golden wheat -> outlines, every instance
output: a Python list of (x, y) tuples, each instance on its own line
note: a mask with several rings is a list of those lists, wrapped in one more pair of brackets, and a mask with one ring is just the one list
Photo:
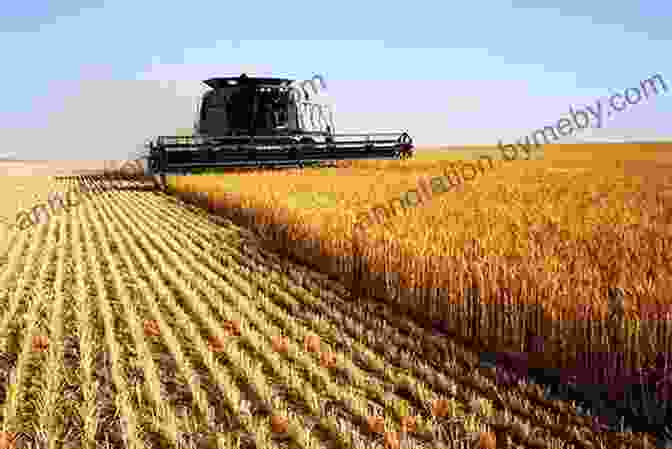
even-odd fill
[[(213, 217), (161, 195), (140, 192), (102, 190), (59, 220), (35, 227), (15, 237), (7, 258), (0, 259), (2, 347), (0, 370), (19, 367), (18, 384), (0, 381), (3, 431), (24, 431), (39, 445), (40, 439), (93, 449), (104, 445), (135, 447), (190, 447), (202, 435), (213, 447), (232, 448), (254, 443), (257, 447), (280, 448), (288, 444), (304, 448), (394, 446), (397, 442), (408, 447), (464, 447), (466, 441), (497, 426), (519, 446), (535, 447), (541, 437), (551, 449), (577, 441), (569, 434), (576, 425), (594, 446), (622, 447), (621, 442), (589, 430), (571, 406), (560, 412), (534, 400), (533, 391), (520, 386), (505, 389), (461, 363), (470, 357), (449, 346), (453, 359), (433, 365), (430, 345), (443, 346), (426, 330), (388, 308), (382, 311), (350, 298), (346, 286), (288, 262), (260, 248), (254, 238), (229, 223), (217, 226)], [(445, 418), (422, 419), (434, 401), (447, 400), (448, 412)], [(382, 416), (384, 434), (365, 432), (367, 416)], [(320, 251), (347, 251), (348, 241), (319, 244)], [(304, 353), (304, 338), (319, 337), (319, 353)], [(288, 352), (274, 352), (273, 336), (287, 335)], [(33, 336), (48, 344), (46, 353), (27, 351)], [(311, 213), (293, 223), (304, 231), (312, 233)], [(343, 269), (354, 266), (352, 258), (328, 266)], [(40, 401), (46, 406), (31, 416), (36, 407), (23, 399)], [(335, 365), (322, 362), (323, 354), (335, 354)], [(155, 324), (148, 336), (143, 332), (145, 319)], [(239, 336), (227, 331), (235, 321), (240, 324)], [(516, 422), (530, 431), (519, 435), (512, 427)], [(578, 420), (562, 427), (559, 420), (566, 416)], [(212, 336), (219, 338), (220, 346), (207, 346)], [(416, 416), (414, 430), (409, 425), (407, 416)], [(95, 188), (97, 181), (88, 177), (84, 182)], [(45, 386), (38, 394), (33, 394), (36, 385)], [(499, 322), (487, 316), (489, 327)], [(15, 355), (16, 365), (6, 363)], [(378, 261), (372, 251), (369, 262)], [(398, 333), (398, 325), (408, 336)]]

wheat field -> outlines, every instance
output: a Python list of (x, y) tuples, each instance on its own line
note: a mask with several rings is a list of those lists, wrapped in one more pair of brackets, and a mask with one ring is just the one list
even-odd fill
[[(430, 333), (385, 303), (355, 298), (341, 283), (264, 250), (252, 233), (162, 193), (132, 190), (102, 191), (66, 213), (12, 236), (0, 266), (0, 447), (5, 448), (384, 448), (452, 448), (495, 447), (568, 448), (646, 447), (647, 436), (604, 434), (594, 419), (583, 415), (572, 405), (546, 398), (540, 388), (524, 382), (503, 389), (496, 379), (505, 371), (478, 367), (478, 354), (446, 338)], [(76, 181), (64, 181), (63, 189), (75, 188)]]
[[(590, 305), (593, 320), (607, 315), (609, 289), (623, 288), (628, 294), (624, 312), (627, 319), (647, 319), (645, 309), (670, 302), (667, 293), (672, 282), (672, 180), (667, 147), (627, 146), (607, 145), (602, 148), (548, 149), (546, 159), (499, 164), (472, 181), (464, 182), (446, 193), (435, 193), (426, 204), (400, 210), (380, 222), (366, 221), (359, 259), (367, 261), (361, 280), (367, 294), (385, 296), (384, 283), (395, 282), (406, 294), (391, 299), (426, 312), (428, 320), (448, 320), (448, 304), (465, 303), (465, 283), (478, 282), (481, 302), (491, 304), (503, 299), (528, 304), (537, 301), (543, 303), (545, 316), (556, 321), (573, 316), (583, 305)], [(335, 169), (274, 172), (174, 178), (174, 188), (179, 194), (201, 193), (209, 195), (208, 207), (231, 217), (239, 211), (240, 219), (267, 232), (269, 242), (305, 262), (311, 262), (353, 286), (356, 268), (352, 262), (357, 240), (353, 226), (367, 212), (419, 186), (421, 179), (443, 174), (454, 162), (421, 160), (402, 161), (357, 161)], [(309, 207), (297, 208), (290, 202), (302, 193)], [(442, 291), (441, 298), (427, 297), (428, 292)], [(520, 336), (514, 336), (509, 345), (520, 344)], [(319, 195), (329, 199), (319, 205)]]

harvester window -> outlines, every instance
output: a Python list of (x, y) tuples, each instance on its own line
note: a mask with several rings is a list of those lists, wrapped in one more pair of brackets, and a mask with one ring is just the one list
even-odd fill
[(232, 92), (230, 102), (231, 107), (228, 110), (228, 119), (233, 129), (247, 129), (250, 124), (250, 117), (253, 112), (253, 98), (247, 90), (241, 90), (234, 92)]

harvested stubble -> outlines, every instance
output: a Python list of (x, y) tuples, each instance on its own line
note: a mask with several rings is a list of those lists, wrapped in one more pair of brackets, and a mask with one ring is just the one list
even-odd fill
[[(614, 373), (631, 374), (653, 362), (672, 337), (672, 327), (664, 323), (639, 320), (641, 308), (657, 303), (670, 304), (669, 292), (672, 287), (672, 180), (669, 176), (669, 146), (615, 146), (573, 148), (565, 155), (565, 146), (546, 148), (544, 161), (516, 161), (502, 164), (444, 194), (435, 194), (431, 203), (404, 210), (381, 225), (372, 224), (358, 235), (352, 226), (357, 216), (372, 205), (384, 203), (417, 186), (420, 176), (440, 176), (451, 161), (361, 162), (339, 169), (337, 176), (325, 176), (318, 170), (244, 174), (235, 178), (240, 191), (232, 196), (218, 188), (217, 177), (176, 177), (174, 187), (179, 192), (207, 192), (210, 209), (258, 230), (270, 246), (339, 277), (360, 296), (381, 296), (434, 325), (494, 351), (526, 351), (529, 335), (543, 337), (545, 354), (539, 363), (556, 368), (590, 368), (599, 363), (590, 355), (602, 353), (624, 354), (618, 366), (610, 366), (593, 380), (609, 384)], [(333, 208), (289, 210), (282, 199), (307, 184), (316, 191), (329, 192), (339, 198)], [(528, 306), (540, 304), (534, 313), (514, 314), (508, 323), (501, 319), (502, 302)], [(609, 300), (621, 293), (624, 307), (616, 321), (609, 321)], [(579, 308), (591, 304), (591, 321), (575, 319)], [(475, 307), (472, 300), (490, 307)]]

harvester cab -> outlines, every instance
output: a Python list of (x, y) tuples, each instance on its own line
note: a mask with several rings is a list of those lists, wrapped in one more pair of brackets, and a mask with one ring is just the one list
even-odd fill
[[(203, 94), (194, 131), (196, 135), (219, 136), (234, 136), (238, 135), (261, 136), (288, 135), (292, 133), (300, 133), (305, 130), (300, 121), (300, 115), (297, 107), (298, 101), (293, 100), (294, 91), (290, 85), (292, 81), (285, 79), (261, 78), (251, 79), (244, 76), (238, 79), (224, 78), (214, 78), (203, 82), (212, 89)], [(329, 132), (329, 124), (317, 119), (325, 126), (317, 131)], [(319, 114), (324, 114), (324, 109), (320, 109)]]
[(311, 81), (297, 82), (290, 79), (249, 77), (245, 74), (234, 78), (213, 78), (203, 81), (209, 89), (203, 94), (197, 112), (193, 136), (161, 136), (149, 142), (148, 171), (153, 175), (188, 172), (194, 169), (220, 167), (279, 166), (361, 159), (395, 159), (412, 157), (413, 151), (412, 139), (406, 132), (388, 133), (338, 134), (334, 133), (334, 118), (322, 77), (316, 75)]

